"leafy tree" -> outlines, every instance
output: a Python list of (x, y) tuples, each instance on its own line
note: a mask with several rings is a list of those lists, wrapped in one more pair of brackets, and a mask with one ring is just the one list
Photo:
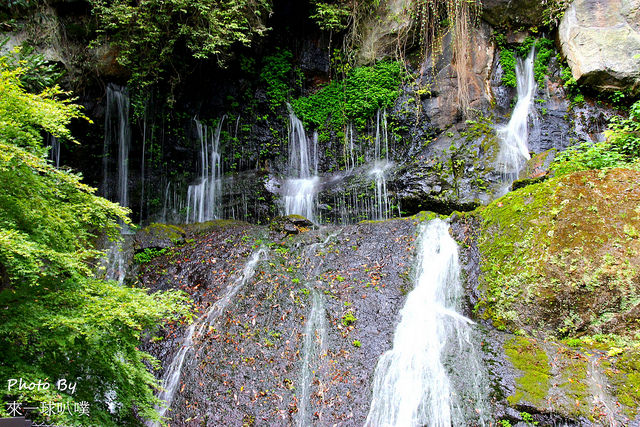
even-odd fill
[[(55, 168), (46, 160), (47, 148), (42, 146), (44, 131), (71, 142), (73, 138), (67, 127), (72, 119), (83, 118), (80, 108), (72, 103), (67, 94), (56, 87), (45, 89), (38, 93), (26, 93), (21, 79), (29, 66), (27, 61), (14, 62), (5, 56), (0, 58), (0, 349), (0, 383), (7, 385), (9, 379), (21, 378), (28, 383), (39, 380), (50, 384), (49, 389), (22, 390), (2, 388), (0, 416), (8, 416), (6, 402), (18, 401), (41, 409), (48, 403), (66, 405), (67, 410), (39, 420), (68, 425), (128, 425), (137, 423), (135, 414), (149, 418), (158, 417), (154, 410), (156, 381), (144, 363), (157, 364), (150, 356), (137, 349), (143, 331), (150, 329), (162, 318), (175, 316), (184, 310), (184, 296), (174, 292), (147, 294), (146, 290), (118, 286), (114, 283), (97, 280), (93, 277), (92, 263), (103, 254), (93, 246), (99, 232), (115, 237), (119, 220), (127, 222), (127, 210), (94, 194), (95, 190), (80, 182), (80, 176), (70, 171)], [(55, 383), (60, 379), (78, 383), (74, 393), (56, 390)], [(80, 415), (75, 405), (88, 401), (90, 415)]]
[(262, 35), (267, 29), (264, 25), (267, 15), (271, 10), (271, 0), (141, 0), (134, 2), (127, 0), (91, 0), (94, 14), (98, 20), (100, 40), (113, 43), (118, 50), (118, 62), (132, 72), (132, 89), (141, 90), (168, 77), (172, 85), (178, 84), (183, 77), (184, 68), (181, 62), (184, 58), (181, 54), (186, 50), (192, 57), (198, 59), (216, 58), (223, 64), (230, 54), (229, 48), (236, 43), (248, 46), (254, 37)]

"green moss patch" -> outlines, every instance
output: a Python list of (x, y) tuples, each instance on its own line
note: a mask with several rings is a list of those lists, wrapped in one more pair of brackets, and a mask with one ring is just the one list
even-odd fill
[(609, 365), (605, 372), (611, 383), (615, 388), (614, 393), (620, 404), (624, 405), (624, 410), (629, 417), (633, 418), (637, 415), (640, 408), (640, 348), (635, 349), (624, 353), (617, 358), (615, 365)]
[(530, 403), (535, 405), (544, 407), (546, 398), (550, 385), (551, 372), (547, 355), (543, 349), (533, 340), (522, 337), (515, 337), (508, 340), (504, 343), (504, 349), (506, 354), (514, 367), (522, 373), (521, 377), (516, 378), (516, 390), (515, 394), (507, 398), (508, 402), (513, 405), (524, 403)]
[(381, 108), (391, 107), (400, 93), (400, 86), (406, 74), (404, 67), (400, 62), (383, 61), (373, 66), (360, 67), (350, 70), (344, 80), (335, 80), (320, 89), (316, 93), (292, 101), (291, 105), (297, 115), (303, 122), (306, 128), (314, 128), (319, 130), (319, 142), (325, 142), (329, 140), (330, 134), (342, 131), (348, 123), (353, 123), (358, 130), (363, 130), (371, 117)]

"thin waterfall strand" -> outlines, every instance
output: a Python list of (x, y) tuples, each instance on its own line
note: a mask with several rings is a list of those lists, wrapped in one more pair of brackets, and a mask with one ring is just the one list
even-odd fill
[[(105, 118), (105, 131), (103, 151), (103, 195), (108, 198), (114, 199), (122, 206), (128, 206), (128, 179), (129, 153), (131, 134), (129, 119), (130, 103), (127, 88), (122, 89), (114, 85), (109, 85), (107, 89), (107, 94)], [(117, 146), (117, 178), (116, 187), (117, 193), (114, 195), (109, 192), (111, 185), (109, 181), (110, 174), (109, 167), (109, 161), (113, 145)]]
[[(194, 338), (201, 334), (207, 326), (212, 325), (222, 313), (231, 300), (237, 293), (254, 275), (257, 264), (266, 253), (266, 249), (260, 246), (260, 249), (254, 252), (233, 284), (228, 287), (223, 297), (217, 301), (196, 321), (189, 326), (183, 339), (179, 350), (173, 358), (171, 363), (165, 372), (162, 381), (164, 388), (158, 396), (160, 400), (165, 402), (164, 406), (158, 409), (160, 416), (163, 416), (169, 408), (172, 402), (180, 380), (182, 368), (186, 357), (189, 351), (193, 348)], [(159, 426), (159, 423), (150, 422), (146, 425), (155, 427)]]
[(297, 426), (302, 427), (311, 425), (311, 388), (314, 377), (314, 373), (318, 371), (321, 359), (326, 352), (327, 338), (326, 318), (324, 304), (324, 297), (315, 287), (311, 292), (311, 298), (312, 306), (305, 327), (302, 354), (302, 365), (299, 386), (297, 390), (298, 403)]

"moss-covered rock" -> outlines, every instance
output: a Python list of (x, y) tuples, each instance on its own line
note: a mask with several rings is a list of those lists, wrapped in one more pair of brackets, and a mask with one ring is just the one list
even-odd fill
[(153, 223), (137, 232), (134, 238), (134, 250), (139, 251), (149, 248), (167, 248), (183, 242), (185, 235), (185, 230), (179, 226), (157, 223)]
[(640, 199), (639, 172), (630, 170), (616, 169), (607, 172), (589, 171), (554, 179), (518, 190), (476, 211), (482, 219), (482, 231), (478, 246), (484, 258), (480, 286), (484, 296), (477, 308), (481, 315), (494, 321), (497, 326), (514, 330), (537, 331), (560, 337), (580, 333), (616, 333), (632, 336), (635, 329), (629, 330), (640, 296), (640, 234)]
[(640, 297), (640, 172), (626, 169), (614, 169), (605, 171), (586, 171), (548, 180), (519, 189), (470, 214), (462, 214), (459, 220), (477, 228), (471, 246), (480, 253), (476, 315), (499, 329), (519, 334), (503, 341), (504, 354), (516, 373), (514, 389), (506, 392), (506, 404), (517, 410), (525, 410), (535, 414), (534, 419), (542, 421), (549, 408), (561, 419), (578, 421), (586, 425), (607, 423), (612, 420), (627, 425), (637, 418), (640, 405), (640, 360), (638, 353)]

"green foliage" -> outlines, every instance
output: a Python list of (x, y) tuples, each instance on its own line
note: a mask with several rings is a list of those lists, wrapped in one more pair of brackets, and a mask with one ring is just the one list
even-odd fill
[[(158, 383), (143, 363), (149, 362), (157, 367), (157, 362), (147, 354), (137, 349), (143, 331), (153, 327), (156, 322), (174, 311), (182, 297), (174, 292), (148, 295), (145, 290), (118, 286), (117, 284), (77, 277), (49, 287), (39, 283), (29, 286), (17, 286), (0, 293), (0, 304), (3, 308), (0, 318), (0, 344), (5, 351), (0, 369), (0, 381), (6, 385), (9, 378), (24, 378), (34, 381), (47, 379), (53, 383), (59, 379), (78, 381), (76, 393), (71, 395), (52, 390), (48, 394), (25, 390), (10, 393), (4, 388), (2, 400), (28, 402), (40, 407), (41, 402), (79, 402), (86, 401), (90, 403), (90, 418), (62, 413), (53, 417), (50, 422), (60, 424), (115, 426), (132, 424), (134, 407), (143, 417), (154, 418), (153, 404), (157, 401), (152, 392)], [(111, 414), (104, 399), (96, 398), (114, 392), (118, 404), (117, 414)]]
[(640, 157), (640, 100), (631, 106), (629, 117), (625, 118), (616, 115), (611, 119), (606, 141), (595, 143), (589, 143), (585, 142), (571, 147), (556, 156), (551, 166), (552, 170), (558, 175), (563, 175), (577, 171), (595, 169), (603, 169), (617, 167), (631, 167), (635, 165)]
[(361, 346), (361, 342), (358, 340), (354, 340), (352, 343), (353, 346), (357, 348), (360, 348)]
[(260, 76), (261, 80), (265, 83), (267, 95), (269, 99), (269, 105), (274, 112), (287, 101), (289, 95), (290, 85), (290, 76), (293, 69), (292, 62), (293, 56), (290, 51), (278, 49), (274, 54), (267, 56), (263, 59), (263, 67)]
[(516, 70), (516, 57), (514, 51), (506, 48), (502, 48), (500, 55), (500, 62), (503, 71), (502, 82), (505, 86), (516, 87), (517, 83), (515, 68)]
[(585, 142), (572, 146), (557, 155), (552, 164), (551, 168), (556, 175), (560, 176), (571, 173), (584, 170), (609, 168), (622, 166), (624, 162), (622, 156), (618, 152), (611, 150), (611, 145), (607, 142), (592, 143)]
[(535, 46), (534, 73), (535, 79), (539, 84), (543, 83), (548, 69), (549, 62), (555, 51), (552, 40), (544, 38), (537, 39), (533, 37), (528, 37), (520, 44), (513, 49), (506, 47), (506, 42), (503, 35), (502, 37), (496, 37), (496, 43), (501, 47), (500, 62), (503, 69), (502, 81), (505, 86), (516, 87), (517, 83), (515, 70), (517, 57), (524, 58), (529, 54), (532, 46)]
[(613, 117), (610, 122), (609, 138), (609, 142), (614, 150), (630, 160), (640, 158), (640, 101), (636, 101), (631, 107), (629, 113), (629, 118), (624, 118), (617, 116)]
[[(183, 297), (177, 292), (149, 295), (145, 290), (123, 287), (93, 279), (92, 264), (104, 253), (95, 249), (96, 232), (105, 233), (113, 238), (118, 234), (118, 221), (127, 223), (128, 210), (95, 195), (95, 190), (80, 182), (80, 176), (67, 170), (56, 169), (47, 160), (47, 148), (41, 146), (42, 134), (46, 132), (68, 141), (74, 141), (67, 127), (71, 120), (83, 117), (79, 107), (59, 98), (69, 96), (57, 88), (47, 88), (36, 94), (26, 93), (21, 80), (25, 68), (15, 67), (10, 58), (0, 56), (0, 308), (0, 346), (3, 350), (3, 359), (0, 365), (0, 383), (7, 384), (8, 378), (22, 378), (28, 381), (48, 381), (54, 384), (59, 378), (79, 382), (75, 394), (47, 390), (2, 391), (0, 398), (4, 401), (16, 401), (38, 407), (42, 402), (69, 403), (90, 402), (90, 417), (80, 420), (68, 413), (55, 415), (47, 422), (80, 425), (125, 425), (134, 421), (134, 411), (146, 418), (155, 418), (153, 388), (158, 384), (144, 363), (157, 364), (150, 356), (138, 350), (141, 334), (162, 318), (184, 310)], [(110, 413), (105, 396), (112, 392), (119, 405), (115, 414)], [(0, 415), (6, 415), (6, 405), (1, 403)]]
[(133, 258), (134, 262), (138, 264), (144, 264), (150, 262), (154, 258), (161, 256), (169, 252), (167, 248), (160, 249), (156, 248), (145, 248), (144, 250), (135, 254)]
[[(30, 46), (25, 46), (11, 50), (4, 57), (4, 68), (12, 70), (20, 69), (19, 78), (23, 88), (30, 92), (38, 92), (48, 87), (52, 87), (57, 83), (64, 73), (57, 65), (46, 60), (42, 54), (38, 54), (34, 52), (34, 48)], [(4, 46), (8, 40), (0, 42), (0, 49)]]
[(250, 45), (253, 38), (261, 35), (268, 29), (262, 24), (271, 9), (271, 0), (142, 0), (134, 2), (127, 0), (91, 0), (92, 10), (98, 21), (100, 41), (112, 43), (118, 50), (118, 62), (131, 72), (131, 88), (140, 91), (151, 85), (169, 77), (172, 84), (177, 84), (181, 70), (180, 55), (185, 48), (194, 59), (216, 58), (223, 64), (230, 54), (230, 47), (236, 43), (246, 46)]
[(543, 13), (543, 21), (544, 25), (551, 27), (557, 27), (559, 24), (563, 16), (565, 11), (570, 4), (570, 0), (542, 0), (542, 5), (545, 7)]
[(392, 106), (399, 93), (399, 87), (405, 75), (404, 68), (401, 63), (384, 61), (379, 63), (374, 66), (360, 67), (349, 70), (345, 79), (332, 81), (312, 95), (294, 100), (290, 103), (296, 114), (308, 128), (313, 127), (319, 129), (319, 141), (327, 141), (331, 131), (336, 132), (342, 129), (347, 123), (351, 122), (359, 129), (364, 129), (368, 118), (372, 117), (378, 109)]
[(318, 0), (314, 0), (311, 2), (315, 5), (315, 10), (311, 17), (318, 25), (322, 30), (338, 32), (346, 29), (349, 23), (350, 14), (352, 6), (349, 1), (340, 2), (337, 4), (327, 3), (326, 1)]

